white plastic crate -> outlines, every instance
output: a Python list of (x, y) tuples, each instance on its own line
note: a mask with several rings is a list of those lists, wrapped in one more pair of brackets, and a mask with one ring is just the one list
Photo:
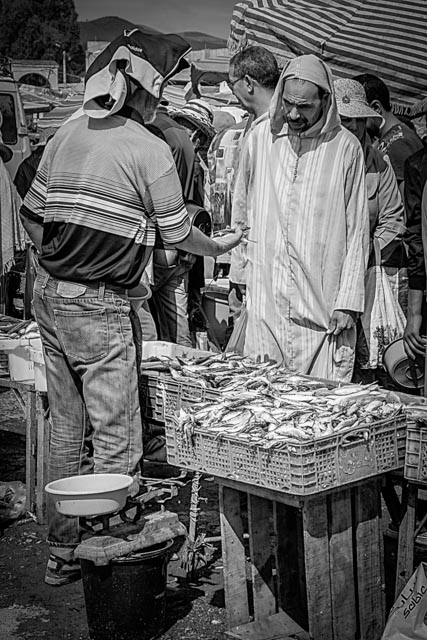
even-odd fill
[[(167, 357), (196, 358), (213, 355), (212, 352), (197, 349), (180, 345), (165, 341), (143, 341), (142, 346), (142, 359), (143, 361), (150, 358), (163, 357)], [(142, 364), (142, 368), (144, 368), (143, 363)]]
[(6, 339), (0, 340), (0, 350), (8, 355), (9, 369), (9, 373), (11, 380), (22, 382), (34, 382), (34, 366), (29, 356), (29, 342), (26, 338), (17, 339)]
[(141, 390), (144, 398), (142, 409), (145, 419), (163, 422), (165, 414), (165, 405), (170, 406), (170, 412), (173, 413), (178, 402), (176, 398), (179, 389), (189, 387), (189, 393), (201, 394), (204, 399), (203, 388), (198, 392), (200, 386), (196, 380), (189, 379), (188, 385), (184, 383), (176, 383), (170, 374), (151, 370), (148, 363), (144, 365), (144, 361), (152, 358), (167, 357), (196, 358), (212, 356), (212, 352), (183, 346), (165, 341), (144, 341), (142, 348), (141, 379), (142, 383)]
[(270, 448), (259, 445), (254, 445), (235, 436), (210, 432), (199, 426), (191, 432), (180, 426), (177, 418), (165, 415), (165, 426), (167, 461), (173, 466), (185, 468), (215, 476), (231, 479), (275, 490), (298, 495), (309, 495), (341, 486), (404, 467), (405, 457), (407, 417), (400, 412), (394, 417), (348, 429), (331, 435), (299, 443), (293, 442), (286, 443), (280, 448)]

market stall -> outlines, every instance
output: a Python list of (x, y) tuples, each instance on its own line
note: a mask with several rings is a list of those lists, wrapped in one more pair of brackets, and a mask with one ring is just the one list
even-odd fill
[(389, 87), (394, 101), (398, 104), (409, 105), (425, 97), (427, 82), (427, 73), (425, 41), (425, 3), (421, 0), (407, 2), (400, 0), (332, 0), (277, 0), (273, 3), (262, 0), (245, 0), (235, 4), (230, 30), (229, 47), (233, 52), (244, 45), (260, 45), (269, 49), (283, 62), (300, 55), (313, 53), (325, 61), (337, 77), (351, 77), (361, 73), (372, 73), (380, 76)]
[(30, 320), (22, 320), (0, 314), (0, 352), (6, 359), (5, 365), (2, 369), (0, 377), (0, 390), (12, 391), (25, 418), (26, 457), (25, 468), (26, 500), (26, 510), (36, 515), (38, 524), (46, 523), (46, 497), (43, 489), (47, 481), (48, 452), (50, 427), (46, 387), (46, 378), (40, 336), (35, 322)]
[[(378, 640), (385, 624), (384, 563), (383, 544), (382, 497), (389, 474), (403, 469), (407, 447), (407, 423), (406, 404), (422, 405), (424, 398), (389, 392), (374, 385), (345, 385), (291, 373), (281, 365), (270, 363), (255, 363), (235, 354), (202, 354), (198, 357), (149, 357), (144, 374), (147, 386), (146, 408), (165, 424), (167, 457), (170, 464), (214, 476), (219, 486), (225, 594), (230, 638), (270, 638), (278, 625), (301, 638), (329, 639), (350, 640), (359, 635), (365, 640)], [(408, 520), (402, 517), (401, 546), (409, 567), (411, 559), (403, 537), (411, 541)], [(395, 494), (390, 515), (399, 521), (406, 506)]]

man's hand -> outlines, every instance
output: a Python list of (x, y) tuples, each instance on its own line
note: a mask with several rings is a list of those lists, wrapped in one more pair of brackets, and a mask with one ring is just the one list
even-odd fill
[(356, 313), (352, 311), (340, 310), (335, 310), (333, 313), (326, 333), (333, 335), (339, 335), (342, 331), (347, 330), (353, 328), (356, 322)]
[(213, 238), (218, 246), (218, 256), (228, 252), (235, 247), (239, 245), (243, 237), (244, 232), (242, 228), (238, 226), (233, 230), (226, 234), (219, 237)]
[(212, 238), (205, 235), (201, 230), (194, 226), (192, 226), (189, 234), (185, 240), (174, 245), (177, 249), (197, 255), (203, 255), (216, 257), (229, 251), (238, 245), (242, 240), (244, 231), (239, 227), (218, 238), (216, 237)]
[(404, 347), (405, 351), (409, 358), (414, 359), (418, 356), (424, 357), (426, 349), (426, 339), (420, 335), (420, 331), (422, 323), (422, 318), (421, 314), (408, 314), (408, 318), (403, 337)]
[(425, 356), (426, 340), (420, 335), (420, 331), (422, 324), (422, 317), (424, 296), (424, 292), (421, 290), (408, 288), (408, 294), (407, 324), (404, 332), (403, 341), (405, 351), (409, 358), (414, 359), (418, 356)]

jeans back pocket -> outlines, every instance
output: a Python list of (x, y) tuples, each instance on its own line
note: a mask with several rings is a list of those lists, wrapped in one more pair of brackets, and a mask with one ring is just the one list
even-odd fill
[(108, 352), (108, 325), (106, 309), (84, 310), (78, 311), (54, 309), (55, 325), (57, 332), (58, 338), (67, 356), (85, 363), (95, 362), (106, 356)]

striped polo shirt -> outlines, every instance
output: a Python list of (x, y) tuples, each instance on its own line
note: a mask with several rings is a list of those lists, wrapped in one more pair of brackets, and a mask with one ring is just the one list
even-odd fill
[(43, 236), (40, 263), (55, 278), (77, 282), (100, 282), (130, 288), (137, 285), (154, 246), (157, 230), (164, 243), (174, 244), (183, 241), (191, 231), (191, 224), (183, 201), (182, 190), (169, 146), (134, 120), (118, 115), (98, 120), (83, 115), (62, 126), (47, 146), (36, 177), (20, 211), (29, 219), (43, 223)]

